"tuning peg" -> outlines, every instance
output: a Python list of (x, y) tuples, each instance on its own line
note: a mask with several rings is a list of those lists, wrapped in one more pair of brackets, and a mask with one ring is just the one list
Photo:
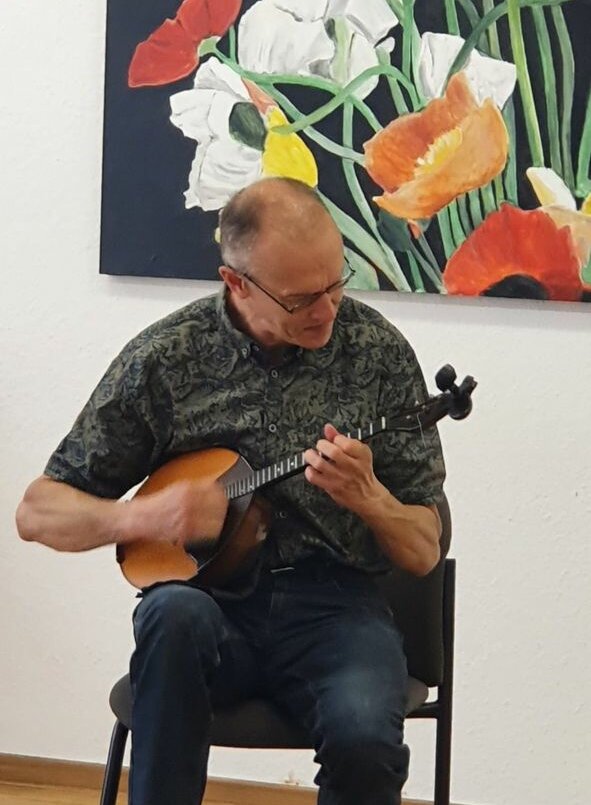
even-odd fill
[(455, 369), (449, 363), (439, 369), (435, 377), (436, 384), (439, 390), (443, 392), (451, 389), (454, 385), (457, 375)]

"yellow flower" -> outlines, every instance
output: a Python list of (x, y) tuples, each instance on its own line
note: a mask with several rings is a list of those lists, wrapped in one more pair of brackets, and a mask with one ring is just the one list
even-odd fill
[(269, 109), (266, 116), (266, 122), (268, 130), (264, 145), (262, 161), (263, 176), (283, 177), (297, 179), (314, 188), (318, 183), (318, 172), (313, 154), (300, 137), (294, 133), (285, 135), (274, 131), (276, 127), (288, 124), (288, 120), (280, 109), (275, 106)]
[(550, 217), (558, 227), (566, 226), (570, 229), (583, 269), (587, 266), (591, 257), (591, 193), (584, 201), (578, 211), (576, 201), (563, 180), (551, 169), (542, 167), (538, 168), (531, 167), (526, 170), (526, 174), (540, 203), (540, 209)]

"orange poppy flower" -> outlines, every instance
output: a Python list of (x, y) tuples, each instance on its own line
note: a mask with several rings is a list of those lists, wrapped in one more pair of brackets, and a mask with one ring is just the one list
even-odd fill
[(487, 99), (479, 106), (464, 75), (461, 71), (450, 78), (444, 97), (432, 100), (422, 111), (401, 116), (392, 122), (364, 145), (366, 169), (374, 181), (385, 190), (385, 194), (374, 199), (376, 203), (396, 217), (411, 220), (429, 218), (459, 195), (484, 185), (501, 172), (505, 165), (508, 153), (508, 135), (501, 113), (491, 99)]
[(565, 301), (579, 301), (582, 295), (581, 264), (572, 235), (568, 227), (558, 227), (550, 217), (540, 210), (522, 210), (505, 203), (499, 211), (491, 213), (449, 259), (443, 274), (444, 285), (450, 294), (540, 298)]

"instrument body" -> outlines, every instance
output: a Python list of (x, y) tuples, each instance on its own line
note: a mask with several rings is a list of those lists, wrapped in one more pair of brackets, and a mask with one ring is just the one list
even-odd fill
[[(199, 584), (205, 586), (225, 586), (240, 572), (246, 572), (256, 559), (261, 542), (265, 539), (271, 520), (271, 507), (262, 497), (249, 493), (229, 500), (228, 511), (222, 532), (215, 541), (188, 544), (183, 546), (171, 542), (142, 539), (117, 547), (117, 560), (126, 579), (135, 587), (144, 588), (159, 582), (178, 580), (187, 581), (199, 575)], [(253, 470), (246, 460), (236, 452), (219, 446), (180, 455), (163, 465), (147, 478), (137, 492), (136, 496), (151, 494), (178, 482), (217, 480), (227, 486), (249, 476)]]
[[(140, 590), (159, 582), (174, 581), (194, 581), (198, 586), (222, 588), (230, 585), (253, 566), (270, 526), (272, 513), (269, 503), (255, 492), (260, 489), (303, 471), (306, 465), (303, 452), (255, 471), (239, 453), (224, 447), (213, 447), (177, 456), (152, 473), (137, 491), (136, 496), (152, 494), (180, 481), (218, 481), (224, 485), (229, 501), (228, 511), (221, 534), (216, 540), (182, 545), (163, 540), (142, 539), (117, 546), (117, 560), (126, 579)], [(446, 365), (436, 374), (436, 382), (442, 393), (389, 418), (383, 417), (346, 435), (364, 441), (383, 431), (422, 431), (448, 415), (454, 419), (462, 419), (469, 415), (472, 407), (471, 395), (477, 384), (471, 376), (466, 377), (459, 387), (455, 384), (456, 374), (451, 366)]]

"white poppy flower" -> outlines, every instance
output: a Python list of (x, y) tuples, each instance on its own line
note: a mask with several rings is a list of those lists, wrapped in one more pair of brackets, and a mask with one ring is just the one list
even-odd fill
[(339, 17), (344, 17), (355, 31), (363, 36), (369, 41), (375, 44), (386, 37), (393, 27), (397, 26), (399, 22), (386, 0), (329, 0), (325, 17), (335, 19)]
[[(222, 208), (234, 193), (264, 176), (280, 176), (296, 178), (315, 188), (318, 180), (317, 167), (312, 153), (300, 137), (294, 133), (283, 135), (273, 130), (288, 123), (284, 114), (272, 100), (258, 88), (250, 93), (244, 82), (228, 67), (215, 58), (209, 58), (197, 71), (194, 88), (171, 96), (171, 121), (188, 137), (199, 142), (189, 177), (189, 186), (185, 194), (186, 208), (199, 207), (205, 210), (214, 210)], [(232, 124), (232, 114), (236, 109), (238, 118)]]
[[(243, 68), (258, 73), (312, 75), (318, 62), (332, 59), (334, 52), (334, 45), (325, 29), (322, 15), (312, 16), (308, 14), (300, 16), (301, 9), (292, 11), (279, 4), (279, 0), (260, 0), (244, 13), (240, 21), (238, 31), (238, 61)], [(290, 6), (304, 6), (302, 2), (297, 3), (294, 1)]]
[[(446, 78), (454, 61), (465, 41), (461, 36), (426, 32), (421, 36), (421, 47), (419, 57), (419, 83), (424, 96), (429, 99), (440, 97), (443, 93)], [(491, 98), (500, 110), (514, 91), (516, 80), (516, 69), (514, 64), (505, 61), (484, 56), (474, 49), (462, 70), (468, 79), (472, 92), (480, 105), (487, 98)]]
[(228, 123), (231, 111), (237, 102), (247, 102), (251, 99), (241, 79), (228, 67), (222, 64), (217, 59), (211, 58), (199, 67), (195, 77), (194, 89), (171, 95), (171, 122), (188, 137), (199, 142), (189, 178), (189, 186), (185, 194), (187, 208), (198, 206), (206, 211), (220, 209), (234, 193), (261, 177), (262, 173), (261, 151), (239, 142), (231, 136)]
[[(379, 63), (375, 47), (379, 44), (386, 49), (391, 49), (394, 41), (381, 42), (390, 30), (399, 23), (386, 0), (259, 0), (242, 16), (238, 31), (238, 53), (240, 64), (252, 72), (275, 74), (283, 73), (326, 77), (341, 85), (346, 84), (367, 69)], [(358, 97), (364, 97), (374, 89), (378, 81), (376, 76), (355, 91)]]

